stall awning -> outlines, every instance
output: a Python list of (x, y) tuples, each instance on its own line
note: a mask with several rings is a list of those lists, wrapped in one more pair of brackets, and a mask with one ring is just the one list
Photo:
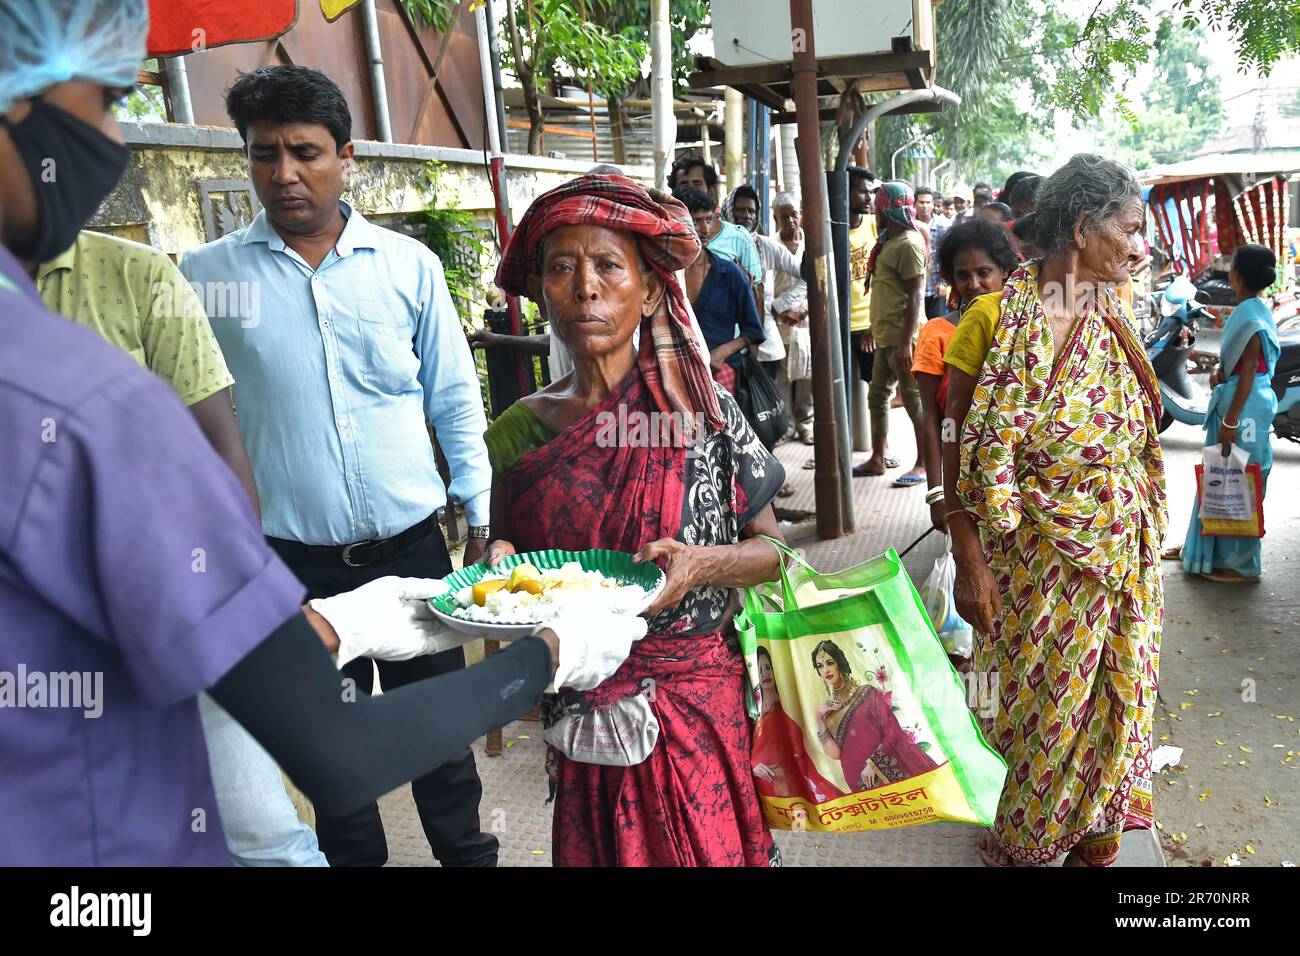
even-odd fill
[(1155, 185), (1172, 183), (1226, 175), (1234, 175), (1242, 177), (1261, 178), (1278, 174), (1288, 175), (1300, 169), (1300, 150), (1264, 150), (1256, 152), (1230, 153), (1214, 153), (1196, 157), (1182, 162), (1157, 166), (1141, 173), (1140, 178), (1143, 183)]

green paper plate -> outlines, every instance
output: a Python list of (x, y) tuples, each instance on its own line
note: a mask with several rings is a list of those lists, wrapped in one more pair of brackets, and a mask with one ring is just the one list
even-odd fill
[(450, 627), (465, 634), (494, 639), (512, 639), (530, 634), (536, 624), (496, 624), (477, 622), (457, 617), (452, 613), (459, 607), (454, 594), (490, 574), (508, 571), (526, 561), (542, 571), (560, 569), (565, 563), (576, 562), (585, 570), (597, 571), (624, 584), (636, 584), (648, 592), (643, 608), (648, 607), (661, 591), (666, 581), (665, 573), (655, 563), (634, 563), (632, 554), (609, 550), (572, 551), (551, 549), (514, 555), (503, 559), (494, 569), (481, 562), (458, 570), (444, 578), (449, 587), (448, 592), (428, 600), (428, 604), (437, 616)]

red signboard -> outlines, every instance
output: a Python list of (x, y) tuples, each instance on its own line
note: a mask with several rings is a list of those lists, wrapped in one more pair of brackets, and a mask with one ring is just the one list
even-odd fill
[(226, 44), (269, 40), (285, 34), (297, 20), (297, 0), (151, 0), (148, 51), (150, 57), (192, 53)]

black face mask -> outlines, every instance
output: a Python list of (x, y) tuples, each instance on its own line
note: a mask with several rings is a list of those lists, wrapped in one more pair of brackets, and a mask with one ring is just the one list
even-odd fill
[(119, 180), (129, 160), (129, 150), (73, 115), (36, 97), (32, 99), (32, 108), (27, 117), (15, 125), (0, 115), (0, 125), (4, 126), (22, 158), (36, 194), (37, 219), (34, 236), (27, 244), (9, 247), (14, 255), (28, 262), (42, 263), (54, 258), (72, 245), (78, 234)]

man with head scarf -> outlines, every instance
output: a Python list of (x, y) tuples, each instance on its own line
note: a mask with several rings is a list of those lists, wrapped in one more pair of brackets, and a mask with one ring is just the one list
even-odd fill
[(130, 158), (109, 106), (129, 90), (145, 52), (146, 0), (0, 0), (0, 339), (0, 621), (0, 664), (24, 676), (14, 708), (15, 674), (5, 670), (0, 702), (0, 753), (11, 770), (0, 783), (0, 865), (224, 865), (230, 861), (207, 763), (196, 698), (205, 689), (270, 752), (323, 813), (347, 813), (442, 763), (482, 733), (528, 710), (549, 682), (592, 688), (623, 659), (584, 635), (624, 625), (602, 620), (567, 632), (562, 622), (474, 668), (407, 687), (401, 694), (346, 702), (324, 644), (344, 661), (360, 654), (401, 659), (432, 651), (446, 635), (430, 624), (424, 599), (447, 588), (442, 582), (390, 578), (301, 609), (303, 588), (267, 547), (245, 493), (169, 386), (95, 334), (48, 312), (18, 260), (46, 262), (68, 247), (114, 185)]
[[(871, 293), (871, 325), (868, 333), (875, 356), (868, 396), (872, 435), (872, 452), (869, 460), (854, 469), (855, 476), (879, 476), (885, 473), (890, 406), (894, 390), (897, 385), (917, 434), (917, 449), (921, 449), (921, 397), (911, 371), (914, 341), (922, 322), (927, 264), (927, 247), (915, 221), (913, 191), (905, 181), (886, 182), (876, 193), (874, 205), (879, 236), (868, 260), (866, 284)], [(924, 483), (925, 471), (918, 454), (916, 465), (893, 482), (897, 488)]]

